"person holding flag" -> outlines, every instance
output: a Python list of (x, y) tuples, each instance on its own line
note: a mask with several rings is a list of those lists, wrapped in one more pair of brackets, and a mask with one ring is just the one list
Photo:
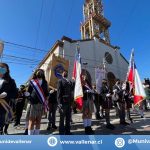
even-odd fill
[(94, 111), (94, 89), (93, 91), (91, 83), (87, 80), (87, 76), (83, 74), (82, 77), (82, 84), (84, 96), (83, 97), (83, 109), (82, 107), (83, 115), (83, 121), (85, 129), (85, 134), (90, 135), (94, 134), (94, 132), (91, 127), (92, 125), (92, 114)]
[(73, 79), (75, 80), (74, 97), (77, 107), (80, 111), (81, 109), (83, 113), (83, 122), (85, 129), (85, 134), (90, 135), (90, 134), (94, 134), (94, 132), (91, 127), (92, 123), (92, 113), (94, 110), (94, 106), (93, 97), (94, 91), (92, 89), (92, 84), (87, 80), (87, 76), (82, 74), (81, 65), (81, 60), (79, 47), (77, 44), (77, 48), (75, 58), (73, 73)]

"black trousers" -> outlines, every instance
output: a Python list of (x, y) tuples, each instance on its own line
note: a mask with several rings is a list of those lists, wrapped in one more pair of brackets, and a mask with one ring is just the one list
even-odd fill
[(48, 118), (49, 122), (49, 126), (50, 126), (53, 125), (51, 126), (55, 125), (56, 119), (56, 115), (57, 105), (59, 104), (51, 104), (51, 106), (49, 112)]
[(16, 108), (15, 113), (15, 124), (20, 124), (20, 122), (22, 115), (23, 110), (25, 103), (24, 99), (23, 101), (19, 101), (16, 103), (16, 107), (15, 110)]
[(117, 105), (119, 113), (120, 123), (126, 122), (125, 121), (125, 103), (118, 102), (118, 105)]
[(60, 111), (60, 115), (59, 130), (59, 134), (62, 135), (66, 134), (66, 135), (70, 133), (70, 129), (71, 115), (71, 105), (69, 104), (64, 104), (62, 107), (63, 112)]
[(96, 113), (94, 114), (99, 115), (100, 115), (100, 103), (98, 99), (97, 99), (93, 102), (95, 103)]

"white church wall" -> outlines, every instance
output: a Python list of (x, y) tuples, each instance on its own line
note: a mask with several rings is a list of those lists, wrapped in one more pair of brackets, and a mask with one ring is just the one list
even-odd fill
[[(128, 66), (127, 62), (120, 56), (120, 54), (119, 50), (114, 50), (113, 48), (102, 43), (97, 39), (93, 40), (85, 41), (78, 42), (80, 47), (80, 52), (82, 60), (82, 68), (88, 70), (92, 78), (92, 82), (95, 82), (95, 67), (96, 67), (103, 63), (103, 59), (105, 55), (105, 52), (109, 52), (112, 55), (113, 59), (113, 63), (111, 64), (106, 64), (106, 69), (107, 67), (108, 72), (112, 72), (115, 76), (117, 78), (122, 79), (120, 80), (125, 80), (126, 73)], [(64, 57), (70, 61), (69, 72), (69, 78), (73, 77), (72, 76), (72, 73), (74, 61), (75, 51), (76, 53), (76, 48), (77, 42), (71, 43), (67, 41), (64, 41), (64, 48), (63, 46), (64, 52)], [(88, 63), (87, 66), (84, 66), (83, 63), (84, 62)]]

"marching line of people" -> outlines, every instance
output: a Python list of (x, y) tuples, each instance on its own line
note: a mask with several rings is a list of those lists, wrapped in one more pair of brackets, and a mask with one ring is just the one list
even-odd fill
[[(74, 90), (75, 82), (68, 79), (68, 73), (65, 69), (62, 73), (62, 78), (58, 82), (57, 89), (50, 89), (46, 80), (44, 72), (42, 69), (37, 69), (34, 74), (27, 87), (22, 84), (18, 90), (16, 86), (15, 80), (11, 78), (8, 64), (0, 63), (0, 134), (8, 134), (8, 128), (10, 123), (14, 122), (14, 127), (20, 125), (20, 121), (22, 116), (23, 111), (26, 107), (25, 128), (25, 135), (39, 135), (40, 133), (41, 120), (43, 115), (48, 113), (48, 123), (47, 130), (56, 130), (59, 128), (59, 134), (62, 135), (71, 135), (72, 111), (77, 112), (74, 101)], [(111, 123), (111, 119), (110, 110), (115, 108), (116, 112), (116, 117), (119, 117), (120, 121), (120, 125), (124, 125), (125, 126), (130, 125), (129, 122), (133, 124), (133, 120), (131, 116), (131, 108), (133, 108), (133, 93), (128, 82), (123, 83), (118, 79), (113, 87), (109, 87), (108, 81), (105, 79), (103, 79), (100, 94), (96, 91), (96, 86), (90, 82), (85, 74), (82, 74), (81, 79), (83, 91), (83, 101), (82, 112), (83, 126), (86, 135), (96, 134), (92, 128), (92, 114), (95, 113), (95, 118), (98, 120), (105, 119), (107, 129), (114, 130), (115, 126)], [(146, 106), (147, 110), (149, 108), (150, 94), (150, 88), (148, 84), (144, 85), (147, 95)], [(59, 127), (57, 127), (56, 124), (56, 116), (57, 108), (59, 111)], [(143, 113), (144, 101), (140, 105), (139, 109), (141, 113), (141, 117), (144, 117)]]

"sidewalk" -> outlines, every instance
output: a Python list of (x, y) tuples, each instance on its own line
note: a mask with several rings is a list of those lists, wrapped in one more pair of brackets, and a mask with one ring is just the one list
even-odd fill
[[(133, 123), (128, 126), (123, 126), (119, 124), (119, 119), (115, 116), (115, 112), (113, 109), (111, 112), (111, 123), (115, 125), (115, 130), (110, 130), (105, 128), (105, 119), (100, 120), (96, 120), (94, 114), (93, 117), (93, 124), (92, 128), (95, 130), (95, 134), (98, 135), (111, 135), (115, 134), (115, 135), (120, 134), (124, 134), (131, 135), (129, 134), (140, 135), (150, 135), (150, 111), (145, 112), (145, 117), (143, 118), (142, 119), (139, 115), (135, 114), (132, 113)], [(73, 114), (73, 122), (74, 122), (71, 126), (71, 132), (76, 135), (84, 135), (84, 129), (82, 121), (82, 114), (80, 113), (76, 114)], [(25, 113), (24, 111), (21, 121), (21, 125), (18, 127), (14, 128), (13, 125), (12, 123), (9, 128), (8, 133), (14, 135), (21, 135), (24, 133), (25, 119)], [(47, 131), (47, 126), (48, 120), (44, 118), (42, 120), (41, 126), (41, 130), (40, 134), (44, 135), (55, 134), (55, 135), (58, 134), (58, 129), (55, 131)], [(57, 111), (56, 120), (56, 124), (58, 127), (59, 123), (59, 114)]]

